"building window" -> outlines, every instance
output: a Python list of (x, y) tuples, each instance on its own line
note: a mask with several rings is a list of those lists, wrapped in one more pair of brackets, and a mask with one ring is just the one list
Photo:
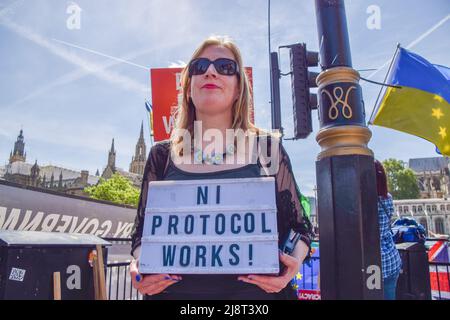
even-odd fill
[(423, 209), (421, 205), (418, 206), (418, 211), (421, 212), (423, 211)]
[(435, 177), (433, 177), (432, 182), (433, 186), (436, 191), (441, 191), (440, 182), (439, 178)]
[(450, 205), (447, 205), (447, 211), (449, 211), (450, 213)]
[(440, 211), (445, 211), (445, 205), (440, 205)]
[(426, 218), (422, 217), (424, 218), (420, 218), (419, 220), (419, 224), (420, 224), (425, 228), (426, 232), (427, 233), (428, 233), (428, 229), (427, 222)]
[(431, 211), (431, 207), (432, 206), (428, 205), (427, 204), (426, 209), (429, 213)]
[(409, 207), (408, 206), (404, 206), (404, 212), (406, 212), (404, 213), (409, 212)]
[(412, 210), (415, 214), (417, 212), (416, 207), (417, 206), (412, 206)]
[(435, 232), (438, 234), (443, 234), (445, 233), (444, 226), (444, 222), (443, 218), (439, 217), (435, 219)]
[(423, 177), (420, 177), (418, 180), (418, 185), (421, 192), (422, 190), (422, 192), (426, 191), (425, 182)]
[(432, 205), (432, 210), (434, 213), (437, 209), (436, 205)]
[(401, 214), (403, 211), (402, 206), (399, 206), (398, 209), (400, 210), (398, 210)]

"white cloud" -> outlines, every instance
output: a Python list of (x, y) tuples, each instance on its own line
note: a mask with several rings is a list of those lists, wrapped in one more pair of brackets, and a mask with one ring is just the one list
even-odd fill
[(77, 55), (65, 49), (50, 42), (44, 37), (28, 28), (17, 24), (5, 17), (0, 17), (0, 24), (6, 27), (10, 30), (44, 48), (48, 49), (48, 51), (73, 64), (78, 66), (87, 71), (95, 75), (101, 79), (118, 85), (122, 89), (129, 90), (139, 94), (142, 94), (148, 91), (148, 88), (140, 83), (130, 78), (110, 71), (104, 70), (97, 64), (89, 62)]
[(182, 68), (186, 67), (187, 63), (181, 60), (176, 61), (178, 62), (170, 62), (168, 68)]
[[(98, 71), (103, 71), (109, 69), (122, 63), (124, 63), (117, 59), (115, 60), (107, 60), (103, 63), (97, 64), (97, 69), (93, 70), (89, 70), (84, 68), (80, 68), (72, 72), (64, 74), (64, 75), (36, 89), (26, 96), (17, 100), (4, 108), (12, 108), (25, 102), (29, 101), (55, 89), (60, 86), (67, 85), (73, 82), (81, 79), (86, 76)], [(121, 57), (120, 59), (130, 60), (138, 57), (144, 55), (151, 53), (159, 49), (153, 47), (151, 48), (147, 48), (131, 52)], [(169, 47), (175, 44), (172, 43), (168, 44), (165, 44), (164, 47)]]

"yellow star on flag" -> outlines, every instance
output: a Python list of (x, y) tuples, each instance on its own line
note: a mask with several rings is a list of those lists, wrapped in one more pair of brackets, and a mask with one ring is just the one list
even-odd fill
[(293, 289), (297, 290), (298, 289), (298, 285), (296, 284), (295, 284), (291, 287), (293, 287)]
[(302, 274), (301, 273), (297, 273), (296, 278), (296, 280), (301, 280), (302, 278)]
[(438, 95), (436, 95), (432, 98), (435, 98), (433, 99), (439, 102), (443, 102), (444, 100), (444, 98)]
[(435, 109), (434, 107), (432, 110), (432, 116), (437, 118), (438, 120), (442, 117), (444, 116), (444, 115), (441, 110), (440, 108)]
[(445, 127), (439, 127), (440, 131), (439, 130), (439, 134), (444, 140), (446, 136), (447, 136), (446, 129)]

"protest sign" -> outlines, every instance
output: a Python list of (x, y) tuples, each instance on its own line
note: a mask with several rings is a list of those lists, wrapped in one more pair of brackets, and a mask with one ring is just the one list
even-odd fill
[(263, 177), (261, 178), (215, 179), (175, 181), (155, 181), (149, 183), (147, 203), (146, 207), (139, 269), (141, 273), (228, 274), (263, 273), (275, 274), (279, 271), (277, 222), (276, 215), (275, 182), (273, 177)]

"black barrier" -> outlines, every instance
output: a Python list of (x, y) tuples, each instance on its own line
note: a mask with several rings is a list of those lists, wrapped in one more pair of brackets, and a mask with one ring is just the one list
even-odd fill
[(95, 199), (60, 193), (50, 190), (16, 184), (0, 180), (0, 230), (33, 231), (91, 234), (102, 237), (126, 238), (130, 236), (136, 214), (136, 208)]
[(54, 292), (53, 273), (60, 272), (61, 299), (86, 300), (94, 299), (94, 292), (93, 269), (89, 261), (91, 252), (96, 249), (96, 245), (101, 245), (103, 249), (103, 259), (107, 262), (107, 247), (110, 243), (92, 235), (23, 231), (0, 230), (0, 299), (35, 300), (54, 300)]
[(431, 300), (431, 293), (429, 263), (426, 248), (423, 244), (419, 243), (408, 242), (397, 244), (396, 246), (400, 254), (402, 261), (402, 267), (398, 281), (396, 294), (398, 300)]

